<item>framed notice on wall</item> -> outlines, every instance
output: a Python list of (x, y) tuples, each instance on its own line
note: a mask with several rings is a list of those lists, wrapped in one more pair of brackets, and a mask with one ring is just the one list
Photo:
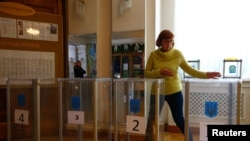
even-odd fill
[(243, 60), (224, 60), (223, 63), (223, 78), (241, 78), (242, 61)]
[[(200, 60), (188, 60), (188, 64), (193, 68), (197, 70), (201, 69), (200, 68)], [(184, 78), (191, 78), (193, 77), (188, 74), (184, 72)]]

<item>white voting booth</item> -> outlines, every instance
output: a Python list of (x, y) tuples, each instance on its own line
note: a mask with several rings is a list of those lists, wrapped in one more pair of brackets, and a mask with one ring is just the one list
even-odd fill
[(239, 120), (240, 114), (239, 109), (240, 103), (241, 85), (241, 81), (237, 79), (213, 79), (209, 80), (205, 79), (186, 79), (185, 82), (185, 107), (184, 105), (185, 111), (185, 120), (189, 122), (185, 122), (185, 141), (189, 141), (189, 130), (191, 130), (193, 136), (199, 136), (199, 141), (207, 141), (207, 125), (212, 124), (239, 124), (240, 118)]

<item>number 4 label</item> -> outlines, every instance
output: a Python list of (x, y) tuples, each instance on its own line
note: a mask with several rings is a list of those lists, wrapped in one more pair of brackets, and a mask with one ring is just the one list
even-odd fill
[(20, 110), (16, 109), (15, 112), (15, 121), (13, 121), (17, 124), (23, 124), (28, 125), (29, 117), (29, 111), (27, 110)]
[(132, 133), (145, 134), (146, 127), (145, 124), (145, 117), (133, 116), (129, 116), (128, 114), (126, 121), (126, 132)]

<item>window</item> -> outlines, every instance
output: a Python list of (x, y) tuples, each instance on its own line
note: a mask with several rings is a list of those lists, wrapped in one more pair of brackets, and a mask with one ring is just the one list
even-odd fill
[(242, 79), (250, 78), (250, 57), (248, 54), (250, 51), (250, 1), (248, 0), (176, 0), (175, 7), (175, 47), (181, 50), (186, 58), (186, 60), (192, 60), (199, 59), (201, 62), (200, 66), (200, 70), (209, 71), (219, 71), (223, 74), (223, 60), (227, 58), (233, 58), (242, 59)]

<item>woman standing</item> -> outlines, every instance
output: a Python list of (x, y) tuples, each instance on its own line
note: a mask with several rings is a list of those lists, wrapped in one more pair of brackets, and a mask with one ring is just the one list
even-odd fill
[[(168, 30), (164, 30), (160, 32), (156, 41), (156, 46), (159, 48), (151, 53), (148, 59), (145, 70), (145, 77), (150, 78), (164, 78), (165, 82), (165, 90), (161, 93), (160, 102), (160, 111), (165, 100), (167, 102), (172, 113), (174, 121), (184, 135), (184, 126), (183, 105), (183, 98), (181, 80), (178, 74), (178, 69), (179, 67), (184, 71), (193, 77), (206, 79), (213, 78), (217, 78), (221, 76), (220, 72), (205, 72), (197, 70), (193, 68), (188, 64), (180, 50), (174, 48), (174, 34)], [(155, 95), (152, 93), (150, 97), (150, 108), (146, 132), (146, 141), (152, 141), (152, 124), (155, 118), (154, 116), (155, 114)], [(192, 141), (192, 135), (193, 134), (189, 133), (189, 141)]]

